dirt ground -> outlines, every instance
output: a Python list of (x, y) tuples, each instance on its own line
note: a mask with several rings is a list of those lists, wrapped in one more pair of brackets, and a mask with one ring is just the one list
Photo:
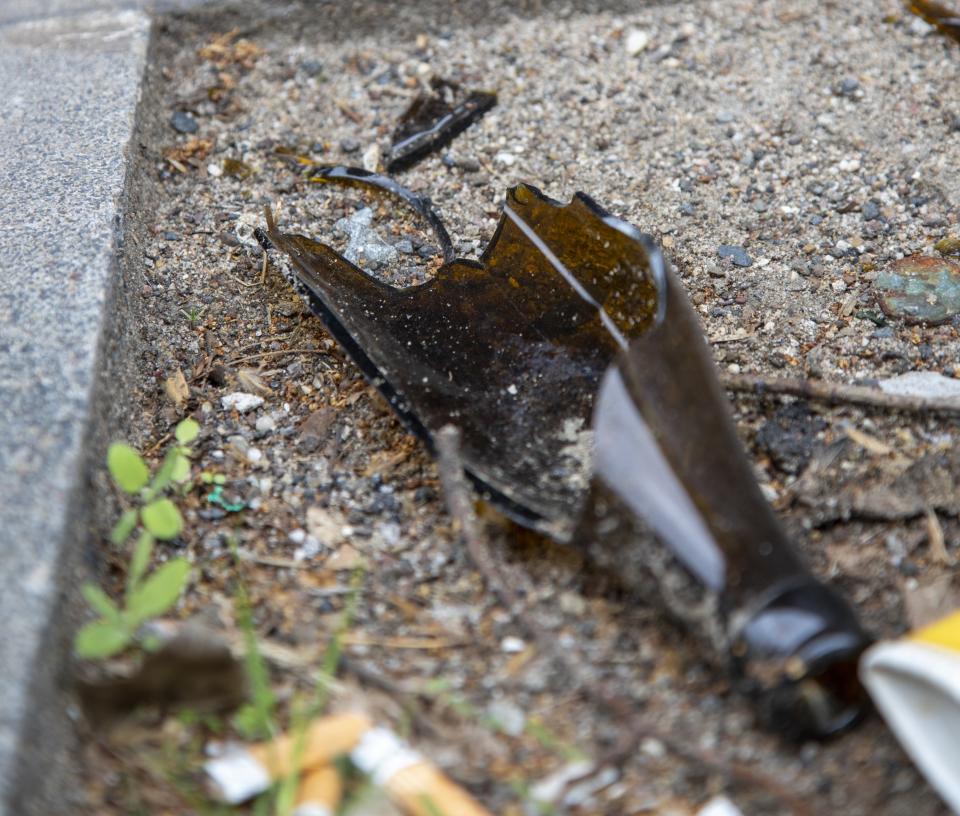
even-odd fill
[[(342, 683), (389, 723), (409, 726), (412, 740), (497, 814), (533, 813), (524, 791), (577, 756), (600, 760), (627, 737), (620, 723), (553, 665), (488, 592), (454, 537), (433, 462), (293, 293), (251, 236), (266, 203), (279, 208), (283, 226), (344, 247), (336, 222), (369, 203), (380, 235), (398, 250), (379, 272), (396, 283), (422, 279), (438, 266), (427, 232), (362, 193), (308, 184), (289, 156), (336, 164), (372, 162), (419, 86), (435, 76), (499, 93), (499, 105), (451, 145), (400, 176), (404, 185), (433, 199), (461, 256), (476, 257), (492, 234), (506, 188), (525, 180), (564, 202), (579, 189), (661, 241), (697, 309), (721, 371), (859, 382), (916, 370), (957, 375), (958, 329), (908, 326), (881, 318), (871, 285), (879, 270), (954, 233), (960, 196), (957, 70), (960, 47), (925, 30), (896, 3), (695, 1), (602, 10), (555, 2), (527, 11), (497, 6), (296, 7), (267, 15), (198, 13), (159, 21), (148, 82), (156, 104), (142, 137), (153, 211), (135, 214), (149, 228), (144, 244), (130, 247), (142, 270), (143, 348), (138, 413), (125, 436), (157, 458), (176, 420), (189, 413), (202, 422), (196, 469), (225, 476), (226, 510), (200, 485), (183, 500), (187, 530), (169, 549), (194, 561), (195, 579), (177, 612), (234, 632), (237, 570), (251, 593), (257, 635), (273, 658), (273, 686), (284, 703), (311, 684), (309, 672), (339, 623), (354, 572), (363, 566), (355, 616), (346, 635)], [(649, 730), (617, 764), (617, 780), (569, 813), (688, 814), (723, 791), (747, 814), (791, 812), (791, 796), (813, 813), (926, 815), (946, 812), (876, 715), (839, 740), (796, 746), (755, 728), (749, 704), (656, 607), (612, 584), (576, 553), (489, 517), (491, 535), (533, 618), (600, 683), (631, 699)], [(815, 570), (853, 601), (871, 633), (899, 634), (948, 596), (960, 529), (954, 492), (956, 425), (948, 419), (738, 396), (732, 407), (764, 491)], [(191, 786), (204, 730), (182, 719), (140, 720), (112, 732), (87, 734), (84, 760), (90, 811), (103, 814), (212, 812)], [(106, 585), (121, 588), (125, 559), (104, 543)], [(220, 402), (235, 391), (261, 396), (263, 405), (242, 414)], [(743, 247), (753, 264), (742, 268), (717, 255), (720, 244)], [(189, 396), (178, 406), (163, 384), (181, 371)], [(180, 134), (168, 122), (176, 110), (189, 113), (197, 132)]]

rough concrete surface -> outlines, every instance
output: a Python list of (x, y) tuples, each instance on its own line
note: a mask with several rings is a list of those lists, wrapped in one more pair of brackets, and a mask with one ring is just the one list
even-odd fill
[[(121, 197), (127, 166), (125, 154), (132, 130), (145, 57), (149, 20), (135, 10), (77, 12), (75, 4), (49, 6), (65, 15), (32, 20), (16, 23), (19, 4), (13, 3), (0, 17), (0, 79), (5, 94), (0, 110), (0, 368), (0, 618), (5, 622), (0, 657), (3, 694), (0, 698), (0, 813), (56, 812), (57, 808), (41, 801), (52, 774), (49, 759), (67, 718), (54, 704), (63, 650), (55, 624), (71, 562), (85, 518), (82, 484), (100, 346), (116, 268)], [(34, 745), (41, 749), (45, 762), (38, 764)]]

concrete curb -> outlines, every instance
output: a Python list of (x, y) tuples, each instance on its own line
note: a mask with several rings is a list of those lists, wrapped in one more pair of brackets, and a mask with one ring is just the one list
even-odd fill
[(67, 649), (63, 607), (87, 524), (85, 475), (96, 413), (97, 383), (103, 372), (102, 351), (109, 332), (122, 236), (122, 197), (128, 170), (128, 147), (134, 127), (147, 50), (150, 18), (138, 9), (103, 10), (103, 4), (50, 3), (29, 8), (14, 1), (0, 16), (0, 80), (7, 89), (0, 113), (0, 383), (0, 614), (5, 633), (0, 642), (0, 814), (60, 813), (69, 807), (55, 755), (69, 742), (70, 724), (65, 712), (62, 676)]

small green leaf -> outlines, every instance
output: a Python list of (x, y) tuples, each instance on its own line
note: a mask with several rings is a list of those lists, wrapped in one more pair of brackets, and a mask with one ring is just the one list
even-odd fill
[(149, 470), (138, 452), (130, 446), (124, 443), (112, 443), (108, 451), (107, 462), (110, 473), (121, 489), (130, 494), (136, 494), (146, 485), (149, 478)]
[(110, 539), (113, 544), (117, 546), (122, 545), (130, 535), (136, 526), (138, 521), (139, 515), (137, 509), (131, 509), (124, 512), (113, 528), (110, 535)]
[(168, 562), (157, 569), (139, 586), (131, 594), (127, 611), (134, 626), (138, 625), (144, 621), (162, 614), (174, 605), (185, 587), (190, 570), (190, 564), (186, 559), (178, 558)]
[(178, 442), (182, 444), (188, 444), (198, 437), (201, 425), (191, 418), (186, 418), (177, 425), (175, 431), (175, 436)]
[(171, 477), (174, 482), (182, 483), (188, 480), (191, 474), (191, 464), (189, 459), (179, 451), (175, 459)]
[(181, 531), (183, 527), (183, 520), (175, 504), (170, 499), (160, 499), (145, 506), (142, 511), (142, 519), (145, 526), (150, 533), (158, 539), (165, 541), (174, 539)]
[(250, 703), (246, 703), (236, 710), (231, 720), (234, 729), (245, 739), (256, 739), (263, 736), (260, 730), (260, 719), (259, 714), (255, 706)]
[(74, 645), (75, 651), (80, 657), (88, 659), (96, 659), (109, 657), (123, 650), (130, 643), (130, 636), (127, 630), (117, 623), (102, 620), (89, 623), (76, 634)]
[(119, 610), (113, 601), (106, 594), (101, 588), (91, 583), (83, 584), (82, 590), (82, 594), (92, 609), (96, 612), (103, 618), (114, 622), (119, 620)]
[(179, 454), (175, 448), (171, 448), (165, 456), (145, 496), (148, 501), (152, 499), (169, 485), (172, 480), (176, 464), (176, 461)]
[(136, 588), (146, 571), (153, 550), (154, 536), (144, 530), (138, 538), (132, 553), (128, 576), (128, 587), (131, 592)]

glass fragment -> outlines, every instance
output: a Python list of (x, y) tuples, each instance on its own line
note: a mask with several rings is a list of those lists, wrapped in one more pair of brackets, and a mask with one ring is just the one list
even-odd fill
[(465, 469), (484, 496), (516, 521), (582, 547), (639, 587), (650, 578), (668, 611), (688, 623), (735, 673), (740, 686), (754, 695), (764, 720), (796, 736), (832, 734), (853, 722), (866, 704), (856, 680), (856, 661), (867, 640), (848, 604), (807, 570), (783, 533), (761, 493), (741, 447), (697, 319), (653, 240), (608, 213), (581, 192), (564, 206), (524, 183), (508, 191), (497, 229), (478, 262), (454, 258), (448, 235), (429, 202), (386, 177), (351, 168), (337, 167), (317, 170), (313, 181), (368, 187), (404, 201), (432, 225), (446, 261), (429, 282), (400, 290), (373, 278), (324, 243), (281, 232), (268, 211), (268, 239), (292, 261), (294, 286), (412, 430), (432, 448), (434, 435), (448, 422), (461, 428)]
[(393, 139), (386, 165), (388, 172), (399, 172), (412, 166), (428, 155), (445, 146), (480, 118), (496, 104), (497, 98), (495, 93), (484, 91), (472, 91), (461, 101), (456, 101), (457, 85), (446, 80), (434, 79), (430, 93), (421, 93), (403, 113), (393, 134)]

